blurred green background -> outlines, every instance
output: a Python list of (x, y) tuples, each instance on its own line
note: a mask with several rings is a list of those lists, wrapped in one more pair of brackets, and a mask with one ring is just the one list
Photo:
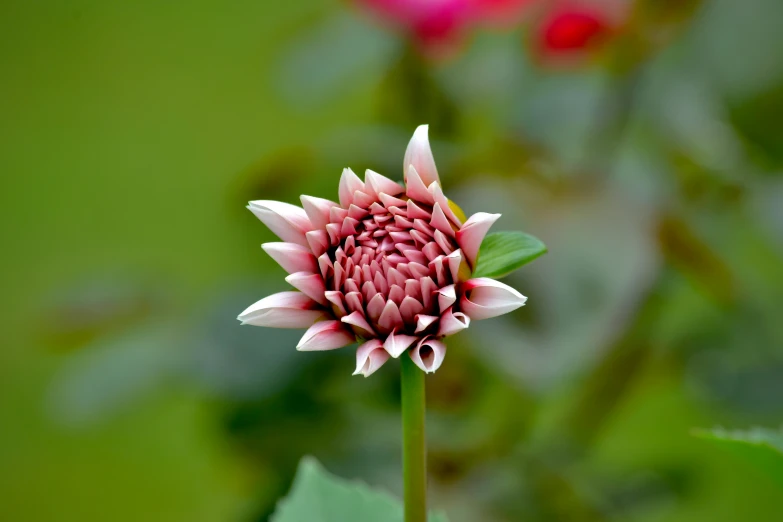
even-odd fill
[(300, 456), (314, 454), (331, 471), (400, 493), (398, 364), (389, 364), (369, 379), (353, 377), (353, 350), (303, 354), (293, 349), (301, 332), (241, 327), (234, 317), (250, 303), (285, 287), (282, 271), (258, 247), (274, 236), (243, 207), (250, 198), (297, 202), (299, 193), (334, 198), (341, 168), (372, 169), (400, 179), (403, 149), (416, 125), (427, 122), (445, 191), (469, 213), (480, 210), (504, 213), (494, 229), (523, 229), (546, 241), (551, 252), (508, 279), (529, 298), (528, 305), (508, 316), (478, 323), (449, 343), (447, 362), (428, 380), (430, 501), (456, 521), (778, 522), (783, 519), (783, 474), (691, 435), (694, 428), (781, 427), (783, 410), (783, 3), (777, 0), (650, 0), (591, 2), (611, 27), (577, 49), (543, 49), (539, 36), (555, 11), (576, 5), (532, 0), (514, 24), (479, 24), (435, 55), (362, 1), (312, 0), (292, 2), (5, 1), (0, 4), (0, 205), (2, 211), (0, 397), (0, 520), (18, 522), (71, 521), (265, 521), (288, 488)]

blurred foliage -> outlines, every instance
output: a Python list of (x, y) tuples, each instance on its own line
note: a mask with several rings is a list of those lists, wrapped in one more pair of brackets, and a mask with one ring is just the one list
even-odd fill
[[(386, 493), (374, 491), (362, 483), (352, 483), (328, 474), (315, 459), (306, 457), (301, 460), (292, 488), (290, 496), (280, 502), (275, 513), (271, 518), (270, 522), (296, 522), (304, 520), (315, 522), (344, 522), (373, 520), (380, 522), (398, 522), (403, 520), (403, 507), (401, 502)], [(432, 522), (447, 522), (446, 518), (440, 513), (427, 518)]]
[(577, 521), (718, 522), (783, 520), (783, 483), (776, 451), (734, 432), (700, 432), (728, 452), (690, 434), (697, 426), (779, 426), (783, 415), (783, 158), (783, 31), (783, 4), (777, 0), (594, 1), (616, 29), (587, 53), (550, 63), (531, 44), (553, 3), (535, 0), (516, 24), (477, 27), (447, 55), (435, 59), (366, 15), (362, 2), (215, 3), (69, 2), (5, 2), (0, 5), (0, 146), (4, 349), (0, 353), (0, 519), (19, 521), (265, 521), (290, 489), (301, 455), (314, 454), (331, 472), (400, 494), (399, 369), (391, 363), (369, 379), (351, 378), (353, 350), (302, 354), (293, 349), (301, 332), (239, 327), (235, 315), (253, 301), (285, 287), (282, 271), (257, 246), (274, 238), (243, 206), (250, 199), (296, 200), (303, 193), (334, 199), (341, 168), (369, 168), (399, 179), (405, 145), (415, 125), (427, 122), (446, 194), (467, 212), (502, 212), (496, 230), (525, 229), (548, 244), (549, 254), (507, 277), (530, 301), (508, 317), (478, 322), (451, 342), (445, 365), (427, 381), (431, 503), (455, 522)]

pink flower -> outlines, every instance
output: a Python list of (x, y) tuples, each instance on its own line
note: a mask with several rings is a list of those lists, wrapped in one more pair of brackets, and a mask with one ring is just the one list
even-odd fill
[(421, 48), (431, 53), (441, 53), (447, 51), (460, 41), (468, 29), (483, 23), (508, 25), (512, 21), (516, 19), (522, 7), (528, 4), (533, 0), (358, 0), (362, 4), (383, 21), (407, 31)]
[(471, 278), (481, 242), (499, 214), (478, 213), (463, 222), (461, 211), (444, 196), (429, 144), (427, 126), (419, 126), (410, 142), (404, 157), (405, 186), (368, 169), (363, 182), (351, 169), (344, 169), (339, 186), (339, 203), (310, 196), (301, 196), (302, 208), (278, 201), (251, 201), (248, 208), (284, 242), (263, 244), (264, 250), (290, 274), (285, 280), (297, 290), (278, 293), (262, 299), (245, 310), (237, 317), (243, 324), (287, 328), (308, 328), (296, 348), (303, 351), (336, 349), (360, 341), (355, 374), (371, 375), (391, 357), (396, 358), (406, 352), (424, 372), (434, 372), (442, 363), (447, 348), (442, 339), (470, 327), (470, 322), (504, 314), (523, 306), (527, 298), (509, 286), (489, 278)]

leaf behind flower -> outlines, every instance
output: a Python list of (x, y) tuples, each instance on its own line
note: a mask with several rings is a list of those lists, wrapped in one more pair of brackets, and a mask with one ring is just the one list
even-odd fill
[(477, 267), (474, 273), (474, 277), (484, 277), (501, 278), (546, 253), (547, 249), (543, 242), (531, 235), (521, 232), (504, 232), (491, 233), (485, 237), (480, 247)]

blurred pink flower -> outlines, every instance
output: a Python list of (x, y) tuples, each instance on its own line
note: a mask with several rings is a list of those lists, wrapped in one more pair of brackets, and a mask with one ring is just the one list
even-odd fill
[(297, 346), (298, 351), (331, 350), (360, 340), (355, 374), (371, 375), (391, 357), (396, 358), (406, 352), (424, 372), (434, 372), (442, 363), (447, 348), (441, 339), (467, 328), (471, 321), (502, 315), (523, 306), (527, 298), (509, 286), (489, 278), (471, 278), (481, 242), (499, 214), (477, 213), (463, 222), (460, 211), (444, 196), (429, 144), (427, 126), (420, 126), (413, 135), (404, 157), (405, 186), (368, 169), (363, 182), (351, 169), (344, 169), (339, 186), (339, 203), (310, 196), (301, 196), (302, 208), (278, 201), (251, 201), (248, 208), (284, 242), (262, 244), (263, 249), (290, 274), (285, 280), (298, 290), (281, 292), (262, 299), (242, 312), (238, 318), (243, 324), (288, 328), (309, 328)]
[(466, 32), (479, 24), (509, 25), (517, 16), (525, 5), (529, 4), (533, 0), (355, 0), (382, 20), (408, 32), (419, 46), (430, 54), (446, 52), (458, 44)]

